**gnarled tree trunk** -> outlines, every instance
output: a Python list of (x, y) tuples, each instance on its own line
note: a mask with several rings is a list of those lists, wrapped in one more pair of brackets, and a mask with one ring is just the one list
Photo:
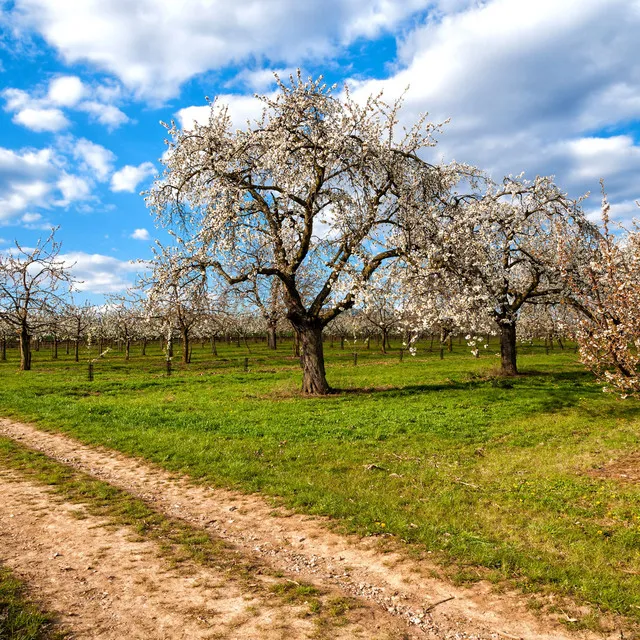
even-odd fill
[(516, 322), (514, 318), (509, 321), (500, 321), (500, 337), (501, 359), (501, 374), (507, 376), (514, 376), (518, 374), (516, 356)]
[(322, 338), (323, 326), (320, 321), (306, 321), (293, 324), (299, 338), (301, 363), (303, 374), (302, 390), (304, 394), (315, 395), (326, 395), (331, 391), (326, 378)]

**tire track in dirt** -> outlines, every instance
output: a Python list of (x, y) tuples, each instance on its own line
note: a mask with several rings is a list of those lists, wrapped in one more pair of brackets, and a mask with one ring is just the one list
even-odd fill
[(409, 560), (400, 550), (382, 553), (376, 540), (336, 534), (326, 528), (327, 521), (278, 509), (277, 515), (264, 497), (192, 484), (188, 478), (172, 474), (151, 463), (100, 447), (87, 446), (65, 435), (38, 430), (33, 426), (0, 418), (0, 433), (66, 464), (120, 488), (144, 500), (155, 509), (173, 517), (178, 517), (235, 545), (245, 553), (255, 555), (275, 569), (326, 588), (338, 589), (347, 594), (376, 603), (380, 610), (404, 620), (421, 637), (455, 640), (465, 639), (484, 640), (504, 638), (520, 638), (524, 640), (594, 640), (604, 636), (588, 632), (569, 632), (553, 619), (535, 614), (527, 609), (525, 599), (518, 593), (495, 593), (489, 584), (478, 583), (468, 588), (457, 587), (443, 580), (431, 577), (436, 567), (424, 561)]
[(156, 543), (140, 540), (129, 528), (108, 526), (108, 520), (90, 515), (81, 507), (64, 503), (44, 487), (24, 480), (15, 472), (0, 470), (0, 538), (2, 562), (30, 585), (37, 600), (56, 616), (63, 628), (70, 630), (72, 638), (110, 640), (149, 640), (154, 639), (189, 640), (221, 638), (272, 639), (287, 637), (304, 638), (313, 636), (313, 623), (300, 617), (300, 607), (266, 605), (260, 595), (246, 591), (221, 571), (186, 563), (174, 568), (161, 558)]

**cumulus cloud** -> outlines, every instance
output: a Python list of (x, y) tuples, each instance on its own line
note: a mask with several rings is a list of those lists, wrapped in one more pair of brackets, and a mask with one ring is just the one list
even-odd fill
[(150, 235), (148, 230), (144, 228), (140, 228), (134, 230), (130, 237), (134, 239), (145, 241), (147, 241), (150, 239)]
[(156, 170), (154, 166), (151, 162), (145, 162), (137, 166), (127, 165), (113, 174), (111, 180), (111, 190), (115, 192), (135, 192), (140, 182), (154, 175)]
[(36, 132), (56, 132), (68, 127), (70, 123), (61, 110), (53, 108), (33, 108), (27, 107), (17, 112), (12, 118), (13, 122), (21, 125)]
[(0, 147), (0, 224), (10, 222), (30, 208), (47, 205), (48, 197), (54, 188), (52, 181), (58, 172), (53, 151), (51, 149), (33, 150), (13, 150)]
[(293, 67), (285, 68), (271, 69), (267, 68), (263, 69), (244, 69), (238, 73), (235, 77), (229, 84), (234, 85), (238, 84), (243, 85), (256, 92), (261, 92), (273, 87), (276, 82), (275, 73), (282, 80), (287, 80), (290, 75), (295, 75), (296, 71)]
[(36, 30), (52, 47), (56, 48), (67, 63), (89, 62), (113, 74), (139, 95), (161, 99), (173, 96), (184, 81), (208, 70), (257, 59), (267, 59), (279, 64), (299, 65), (305, 60), (322, 58), (362, 37), (370, 38), (391, 29), (410, 16), (430, 4), (430, 0), (329, 0), (321, 2), (247, 0), (241, 3), (231, 3), (224, 0), (191, 0), (188, 10), (172, 0), (131, 0), (127, 2), (107, 2), (96, 0), (70, 3), (57, 0), (16, 0), (14, 13), (23, 25)]
[(76, 141), (70, 141), (70, 144), (74, 158), (79, 161), (83, 170), (91, 172), (100, 181), (105, 181), (109, 176), (112, 171), (116, 157), (114, 153), (102, 146), (84, 138), (81, 138)]
[(117, 128), (130, 120), (126, 114), (116, 106), (110, 104), (106, 104), (94, 101), (87, 101), (82, 103), (78, 106), (78, 110), (88, 113), (90, 118), (112, 130)]
[(141, 271), (141, 265), (125, 261), (119, 260), (113, 257), (100, 254), (90, 254), (79, 251), (60, 254), (60, 258), (71, 271), (73, 277), (79, 281), (76, 287), (79, 291), (100, 294), (116, 293), (124, 290), (133, 284), (136, 274)]
[(48, 90), (48, 98), (54, 104), (66, 107), (73, 107), (81, 100), (85, 92), (85, 88), (81, 80), (75, 76), (62, 76), (54, 79), (50, 82)]
[(74, 202), (85, 200), (91, 198), (91, 184), (89, 180), (80, 176), (64, 172), (57, 182), (57, 187), (63, 198), (55, 203), (59, 206), (66, 206)]
[(461, 3), (453, 13), (437, 13), (406, 36), (399, 48), (398, 70), (385, 79), (353, 82), (356, 97), (384, 90), (387, 100), (405, 94), (404, 118), (409, 123), (425, 110), (436, 123), (451, 118), (433, 154), (433, 159), (457, 159), (488, 169), (498, 178), (507, 173), (556, 174), (558, 181), (574, 195), (598, 188), (599, 173), (613, 180), (612, 171), (617, 171), (615, 190), (611, 184), (610, 196), (620, 199), (629, 197), (618, 188), (640, 182), (640, 171), (636, 159), (639, 148), (632, 138), (612, 139), (605, 130), (640, 120), (640, 7), (638, 0), (566, 0), (559, 4), (551, 0), (492, 0), (481, 3)]
[[(108, 85), (88, 88), (77, 76), (58, 76), (50, 81), (48, 87), (38, 86), (31, 92), (13, 88), (6, 88), (1, 94), (5, 101), (5, 110), (14, 113), (13, 121), (37, 132), (47, 131), (56, 132), (69, 126), (69, 121), (62, 109), (71, 109), (87, 113), (91, 119), (105, 125), (110, 131), (129, 121), (129, 117), (111, 102), (121, 97), (121, 91), (112, 85)], [(95, 99), (82, 99), (89, 94)]]
[[(227, 107), (233, 124), (237, 128), (244, 128), (248, 121), (254, 121), (260, 117), (265, 104), (251, 95), (222, 94), (217, 96), (214, 108)], [(211, 113), (211, 105), (205, 105), (201, 106), (192, 106), (181, 109), (175, 114), (181, 127), (186, 130), (192, 129), (196, 123), (201, 125), (208, 124)]]

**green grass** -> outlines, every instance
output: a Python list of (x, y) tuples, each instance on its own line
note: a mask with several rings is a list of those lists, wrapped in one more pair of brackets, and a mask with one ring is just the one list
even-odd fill
[[(521, 377), (509, 381), (494, 378), (496, 344), (476, 360), (460, 345), (443, 359), (425, 350), (400, 362), (397, 350), (385, 356), (360, 346), (356, 368), (350, 351), (326, 345), (329, 383), (342, 391), (325, 399), (300, 397), (300, 369), (287, 344), (274, 354), (250, 342), (251, 353), (234, 345), (218, 345), (220, 358), (195, 345), (193, 365), (182, 367), (174, 362), (174, 374), (167, 379), (159, 349), (149, 349), (146, 359), (135, 353), (129, 363), (116, 351), (96, 364), (94, 383), (86, 380), (86, 362), (77, 366), (63, 353), (55, 363), (45, 351), (34, 353), (34, 371), (17, 374), (17, 354), (11, 351), (9, 363), (0, 363), (0, 412), (146, 458), (212, 484), (265, 493), (300, 511), (331, 516), (342, 529), (365, 535), (392, 535), (417, 553), (429, 552), (460, 583), (480, 578), (515, 583), (526, 591), (566, 594), (598, 611), (619, 613), (640, 623), (640, 487), (593, 478), (586, 471), (638, 448), (640, 402), (607, 396), (579, 364), (572, 350), (546, 352), (540, 347), (523, 347), (520, 352)], [(248, 374), (242, 371), (244, 356), (250, 357)]]
[(62, 633), (51, 629), (52, 617), (44, 613), (29, 600), (24, 586), (11, 572), (8, 568), (0, 566), (0, 640), (61, 640), (66, 636)]

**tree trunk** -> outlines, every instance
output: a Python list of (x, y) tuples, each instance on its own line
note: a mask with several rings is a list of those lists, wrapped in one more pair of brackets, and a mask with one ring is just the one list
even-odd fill
[(217, 351), (216, 342), (216, 336), (214, 335), (211, 339), (211, 352), (213, 356), (217, 356), (218, 355)]
[(300, 346), (300, 337), (297, 329), (294, 328), (293, 342), (292, 347), (294, 356), (297, 357), (301, 357)]
[(182, 361), (185, 365), (190, 363), (190, 353), (189, 346), (190, 348), (189, 336), (189, 332), (186, 328), (182, 330)]
[(303, 380), (302, 389), (303, 393), (313, 395), (326, 395), (331, 391), (326, 378), (323, 349), (322, 330), (322, 326), (312, 324), (300, 327), (297, 329), (300, 341), (301, 351), (301, 361), (303, 372)]
[(269, 325), (268, 328), (267, 338), (268, 344), (268, 348), (273, 350), (277, 350), (277, 329), (276, 325)]
[(7, 359), (6, 351), (7, 347), (7, 341), (5, 337), (3, 337), (0, 342), (0, 360), (2, 361), (6, 361)]
[(500, 322), (500, 337), (501, 359), (501, 374), (505, 376), (513, 376), (518, 375), (516, 357), (516, 324), (515, 319), (510, 322)]
[(74, 360), (75, 362), (79, 362), (79, 351), (80, 339), (81, 338), (77, 337), (74, 344)]
[(58, 346), (59, 342), (56, 336), (55, 338), (54, 336), (52, 348), (53, 356), (52, 354), (53, 359), (58, 359)]
[(386, 331), (387, 330), (382, 330), (381, 352), (386, 355), (387, 351), (388, 335)]
[(70, 351), (70, 339), (67, 338), (66, 343), (66, 355), (69, 355)]
[(141, 355), (143, 356), (147, 356), (146, 355), (147, 339), (145, 336), (142, 341), (142, 351)]
[(29, 335), (27, 327), (23, 326), (21, 329), (20, 338), (20, 370), (26, 371), (31, 369), (31, 336)]
[(130, 353), (131, 339), (127, 337), (125, 344), (125, 360), (129, 362), (130, 357)]

